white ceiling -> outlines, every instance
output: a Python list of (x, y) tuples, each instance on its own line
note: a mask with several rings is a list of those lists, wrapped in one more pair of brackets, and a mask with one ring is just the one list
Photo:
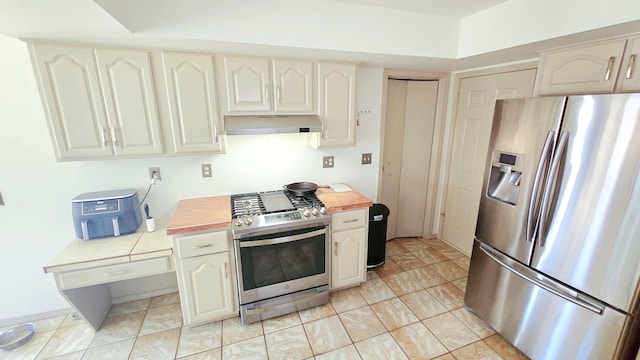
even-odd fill
[[(520, 0), (247, 0), (0, 0), (0, 33), (19, 38), (51, 40), (103, 45), (114, 45), (211, 52), (353, 61), (376, 66), (442, 71), (464, 69), (535, 58), (540, 49), (629, 32), (630, 28), (640, 29), (640, 17), (631, 17), (632, 25), (612, 26), (596, 31), (586, 31), (561, 37), (546, 35), (524, 40), (505, 47), (499, 46), (459, 59), (458, 40), (461, 24), (468, 19), (484, 18), (485, 14), (504, 13), (507, 9), (532, 3)], [(640, 9), (634, 0), (608, 0), (632, 8)], [(532, 25), (547, 28), (551, 25), (535, 18)], [(555, 6), (554, 0), (536, 0), (536, 4)], [(597, 2), (601, 0), (564, 0), (569, 7), (577, 1)], [(561, 29), (566, 24), (554, 23)]]

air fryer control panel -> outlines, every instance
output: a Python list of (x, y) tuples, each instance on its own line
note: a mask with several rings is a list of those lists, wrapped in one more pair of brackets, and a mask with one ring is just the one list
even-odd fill
[(86, 202), (82, 203), (82, 215), (89, 215), (105, 213), (115, 212), (119, 211), (119, 203), (117, 199), (111, 199), (113, 200), (96, 201)]

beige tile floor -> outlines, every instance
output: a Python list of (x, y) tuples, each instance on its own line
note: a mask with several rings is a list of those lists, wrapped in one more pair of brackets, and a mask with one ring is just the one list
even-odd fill
[(183, 327), (178, 293), (115, 305), (99, 331), (95, 333), (80, 319), (74, 319), (72, 314), (37, 321), (37, 332), (30, 342), (14, 350), (0, 353), (0, 359), (55, 359), (59, 360), (96, 359), (188, 359), (192, 360), (215, 359), (314, 359), (318, 360), (333, 359), (527, 359), (523, 355), (478, 318), (463, 308), (463, 301), (469, 258), (441, 241), (418, 238), (394, 239), (387, 243), (387, 257), (385, 265), (368, 273), (368, 280), (359, 286), (331, 293), (329, 304), (245, 326), (241, 325), (238, 317), (195, 327)]

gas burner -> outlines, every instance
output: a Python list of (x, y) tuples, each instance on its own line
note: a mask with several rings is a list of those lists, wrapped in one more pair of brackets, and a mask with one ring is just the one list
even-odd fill
[(326, 225), (330, 220), (330, 215), (321, 200), (313, 193), (297, 196), (292, 192), (284, 190), (231, 195), (231, 204), (234, 238), (260, 230), (273, 229), (310, 224), (319, 224)]

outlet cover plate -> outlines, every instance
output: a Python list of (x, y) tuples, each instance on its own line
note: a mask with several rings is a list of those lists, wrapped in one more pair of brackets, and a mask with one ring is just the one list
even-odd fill
[(150, 167), (149, 170), (149, 179), (152, 180), (153, 178), (153, 173), (156, 172), (156, 180), (162, 180), (161, 176), (160, 169), (159, 167)]
[(362, 159), (361, 164), (371, 164), (372, 158), (372, 154), (370, 153), (363, 153), (362, 155)]
[(334, 166), (334, 156), (324, 156), (323, 159), (323, 168), (333, 168)]
[(204, 178), (208, 178), (212, 177), (212, 171), (211, 164), (201, 164), (201, 169), (202, 177)]

